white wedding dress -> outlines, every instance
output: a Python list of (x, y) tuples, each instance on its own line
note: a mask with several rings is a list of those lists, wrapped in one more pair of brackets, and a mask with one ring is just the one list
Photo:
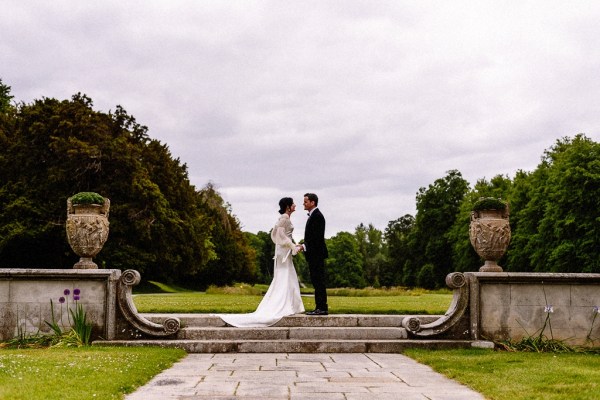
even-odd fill
[(293, 226), (289, 214), (283, 213), (271, 232), (271, 237), (276, 246), (274, 260), (274, 276), (268, 290), (258, 306), (255, 312), (247, 314), (216, 314), (228, 324), (237, 327), (263, 327), (272, 326), (285, 316), (301, 313), (305, 311), (301, 297), (298, 279), (292, 259), (297, 252), (296, 246), (292, 241)]

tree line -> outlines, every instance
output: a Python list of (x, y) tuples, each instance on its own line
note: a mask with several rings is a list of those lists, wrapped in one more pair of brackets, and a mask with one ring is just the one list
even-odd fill
[[(458, 170), (452, 170), (426, 187), (421, 187), (416, 194), (416, 215), (407, 214), (389, 222), (383, 232), (370, 224), (359, 224), (353, 232), (340, 232), (327, 240), (330, 257), (326, 262), (330, 287), (399, 286), (433, 288), (444, 287), (446, 274), (456, 271), (477, 271), (483, 262), (472, 248), (469, 237), (469, 226), (472, 207), (480, 197), (501, 198), (509, 203), (512, 239), (507, 252), (499, 263), (506, 272), (567, 272), (600, 273), (600, 156), (600, 144), (580, 133), (572, 138), (561, 138), (542, 155), (540, 163), (533, 172), (518, 171), (513, 178), (499, 174), (489, 180), (482, 178), (471, 187)], [(263, 276), (268, 276), (268, 233), (260, 232), (252, 238)], [(298, 268), (302, 279), (308, 282), (308, 274), (301, 259)]]
[(45, 98), (27, 104), (11, 102), (10, 87), (0, 82), (0, 268), (71, 268), (78, 259), (65, 240), (66, 199), (79, 191), (94, 191), (111, 200), (109, 239), (94, 261), (102, 268), (137, 269), (145, 279), (184, 283), (191, 287), (203, 288), (210, 284), (224, 285), (239, 280), (256, 281), (255, 253), (241, 229), (239, 221), (211, 182), (199, 190), (189, 183), (187, 166), (172, 156), (167, 146), (148, 136), (147, 127), (141, 125), (120, 106), (108, 113), (94, 111), (92, 99), (82, 94), (76, 94), (69, 101)]
[[(146, 280), (161, 280), (195, 288), (243, 282), (271, 282), (274, 246), (268, 232), (242, 232), (240, 222), (211, 181), (199, 190), (189, 182), (187, 166), (171, 154), (167, 145), (149, 137), (147, 127), (141, 125), (120, 106), (107, 113), (94, 110), (92, 100), (84, 94), (77, 94), (68, 100), (43, 98), (28, 104), (13, 102), (9, 87), (0, 81), (0, 268), (70, 268), (78, 260), (68, 245), (65, 234), (66, 198), (80, 191), (93, 191), (111, 199), (109, 239), (94, 261), (104, 268), (137, 269)], [(476, 271), (482, 262), (472, 248), (468, 236), (471, 207), (479, 197), (499, 197), (509, 202), (512, 240), (506, 255), (500, 263), (506, 271), (563, 272), (600, 272), (600, 157), (600, 145), (580, 133), (572, 138), (561, 138), (542, 155), (540, 163), (533, 172), (519, 171), (512, 177), (498, 175), (489, 180), (480, 179), (472, 187), (456, 169), (416, 192), (416, 213), (389, 221), (384, 230), (360, 223), (353, 232), (340, 232), (327, 240), (330, 256), (327, 262), (330, 287), (399, 286), (441, 287), (448, 273), (455, 271)], [(306, 261), (300, 255), (294, 259), (301, 279), (309, 283)]]

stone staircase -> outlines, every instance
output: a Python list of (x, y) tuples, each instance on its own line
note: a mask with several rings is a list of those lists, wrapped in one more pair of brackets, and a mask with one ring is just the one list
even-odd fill
[[(181, 322), (181, 329), (172, 337), (156, 339), (118, 340), (97, 340), (92, 343), (98, 346), (153, 346), (181, 348), (190, 353), (225, 353), (229, 352), (250, 353), (391, 353), (398, 353), (408, 348), (451, 348), (494, 347), (488, 342), (461, 340), (410, 339), (407, 331), (402, 325), (405, 315), (349, 315), (309, 316), (301, 314), (285, 317), (272, 327), (262, 328), (236, 328), (228, 325), (218, 317), (207, 314), (140, 314), (143, 318), (158, 324), (167, 317), (177, 317)], [(436, 321), (441, 316), (417, 316), (425, 323)]]

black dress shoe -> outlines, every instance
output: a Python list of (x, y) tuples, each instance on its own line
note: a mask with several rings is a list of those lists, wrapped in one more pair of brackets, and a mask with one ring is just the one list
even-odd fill
[(306, 315), (315, 316), (321, 316), (328, 315), (328, 311), (317, 309), (314, 310), (310, 312), (307, 312)]

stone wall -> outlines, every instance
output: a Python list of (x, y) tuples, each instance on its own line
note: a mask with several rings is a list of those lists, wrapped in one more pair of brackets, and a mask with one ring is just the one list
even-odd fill
[[(53, 304), (55, 320), (66, 329), (70, 327), (70, 317), (67, 306), (74, 307), (73, 293), (75, 289), (80, 289), (79, 302), (87, 313), (88, 322), (93, 323), (92, 338), (100, 337), (109, 339), (115, 337), (117, 287), (121, 272), (117, 270), (88, 270), (24, 269), (0, 269), (0, 340), (7, 340), (22, 334), (50, 333), (51, 329), (44, 321), (52, 322), (51, 299)], [(60, 297), (66, 298), (64, 304), (59, 302)], [(69, 291), (70, 295), (65, 295), (65, 289)]]
[(527, 273), (465, 273), (470, 289), (470, 312), (471, 334), (473, 339), (507, 340), (505, 339), (519, 340), (526, 337), (539, 335), (542, 331), (544, 336), (565, 341), (570, 344), (579, 345), (600, 345), (600, 316), (597, 311), (600, 306), (600, 274)]
[[(600, 274), (593, 274), (456, 272), (448, 275), (446, 284), (455, 291), (452, 303), (445, 315), (431, 322), (431, 318), (407, 317), (401, 322), (413, 339), (483, 340), (517, 340), (542, 333), (546, 337), (565, 341), (570, 344), (600, 346)], [(93, 325), (92, 339), (128, 339), (161, 338), (174, 339), (181, 326), (176, 316), (165, 315), (162, 323), (151, 322), (138, 313), (132, 298), (132, 287), (138, 284), (141, 278), (138, 272), (130, 270), (62, 270), (27, 269), (0, 269), (0, 340), (6, 340), (22, 334), (51, 333), (46, 321), (52, 321), (50, 299), (54, 306), (55, 319), (66, 328), (70, 327), (66, 302), (61, 305), (58, 298), (67, 296), (72, 307), (74, 289), (80, 289), (80, 301)], [(70, 295), (64, 296), (65, 289), (69, 289)]]

